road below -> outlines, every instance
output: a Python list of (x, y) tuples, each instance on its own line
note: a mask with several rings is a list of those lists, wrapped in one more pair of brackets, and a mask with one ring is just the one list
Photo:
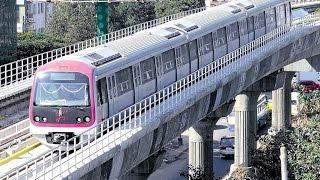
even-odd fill
[[(148, 180), (164, 180), (162, 179), (171, 180), (184, 180), (187, 178), (179, 175), (181, 171), (187, 173), (188, 169), (188, 130), (182, 134), (183, 140), (183, 145), (179, 147), (173, 148), (169, 145), (166, 149), (167, 151), (166, 158), (167, 162), (163, 162), (162, 166), (149, 176)], [(217, 123), (213, 132), (213, 141), (214, 145), (213, 149), (214, 155), (213, 159), (214, 169), (215, 178), (222, 179), (228, 175), (230, 168), (231, 164), (233, 163), (233, 159), (221, 159), (219, 152), (219, 146), (220, 138), (223, 136), (230, 135), (227, 126), (227, 122), (226, 118), (221, 118)]]

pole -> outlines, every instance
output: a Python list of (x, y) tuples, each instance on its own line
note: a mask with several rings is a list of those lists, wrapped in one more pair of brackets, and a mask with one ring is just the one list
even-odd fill
[(286, 148), (283, 146), (281, 146), (280, 148), (280, 152), (281, 168), (281, 178), (282, 176), (281, 180), (288, 180), (287, 162), (287, 157)]
[(109, 14), (109, 10), (108, 3), (104, 2), (97, 2), (96, 7), (97, 23), (97, 27), (98, 35), (100, 36), (104, 35), (108, 33), (108, 23), (109, 19), (108, 18)]

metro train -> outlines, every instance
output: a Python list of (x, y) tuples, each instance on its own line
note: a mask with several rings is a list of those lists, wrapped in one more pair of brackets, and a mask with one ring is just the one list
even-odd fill
[(100, 46), (80, 51), (74, 54), (59, 58), (38, 68), (34, 77), (31, 94), (29, 110), (30, 126), (30, 132), (43, 143), (50, 145), (58, 144), (83, 132), (109, 117), (173, 83), (217, 59), (278, 27), (291, 24), (291, 6), (290, 1), (280, 0), (240, 0), (230, 2), (217, 7), (209, 8), (205, 11), (170, 22)]

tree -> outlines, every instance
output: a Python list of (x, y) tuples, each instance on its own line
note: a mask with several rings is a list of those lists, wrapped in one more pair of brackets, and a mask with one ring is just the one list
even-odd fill
[(97, 36), (95, 6), (93, 3), (77, 3), (73, 4), (67, 3), (57, 3), (54, 10), (52, 17), (46, 30), (47, 34), (53, 35), (61, 39), (64, 39), (64, 41), (72, 43), (81, 41), (92, 38)]
[(157, 18), (173, 14), (183, 11), (185, 11), (197, 8), (202, 7), (205, 5), (205, 1), (203, 0), (178, 0), (180, 1), (174, 0), (159, 0), (155, 2), (155, 10), (156, 16)]
[(110, 16), (109, 20), (110, 24), (109, 29), (110, 32), (124, 28), (137, 24), (141, 23), (155, 19), (154, 4), (153, 2), (137, 3), (139, 2), (131, 2), (127, 3), (114, 3), (110, 4)]
[(61, 39), (57, 37), (47, 35), (43, 34), (39, 34), (31, 32), (26, 32), (28, 33), (20, 33), (18, 34), (17, 55), (18, 59), (22, 59), (33, 55), (38, 54), (52, 50), (66, 45), (66, 42)]

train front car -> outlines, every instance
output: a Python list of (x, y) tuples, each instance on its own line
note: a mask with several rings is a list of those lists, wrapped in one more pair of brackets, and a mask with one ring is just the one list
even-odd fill
[(30, 131), (32, 135), (38, 139), (42, 143), (48, 145), (53, 146), (71, 138), (85, 131), (96, 124), (95, 117), (94, 99), (93, 80), (93, 70), (91, 66), (81, 61), (65, 60), (57, 60), (40, 67), (36, 72), (33, 83), (29, 107)]

